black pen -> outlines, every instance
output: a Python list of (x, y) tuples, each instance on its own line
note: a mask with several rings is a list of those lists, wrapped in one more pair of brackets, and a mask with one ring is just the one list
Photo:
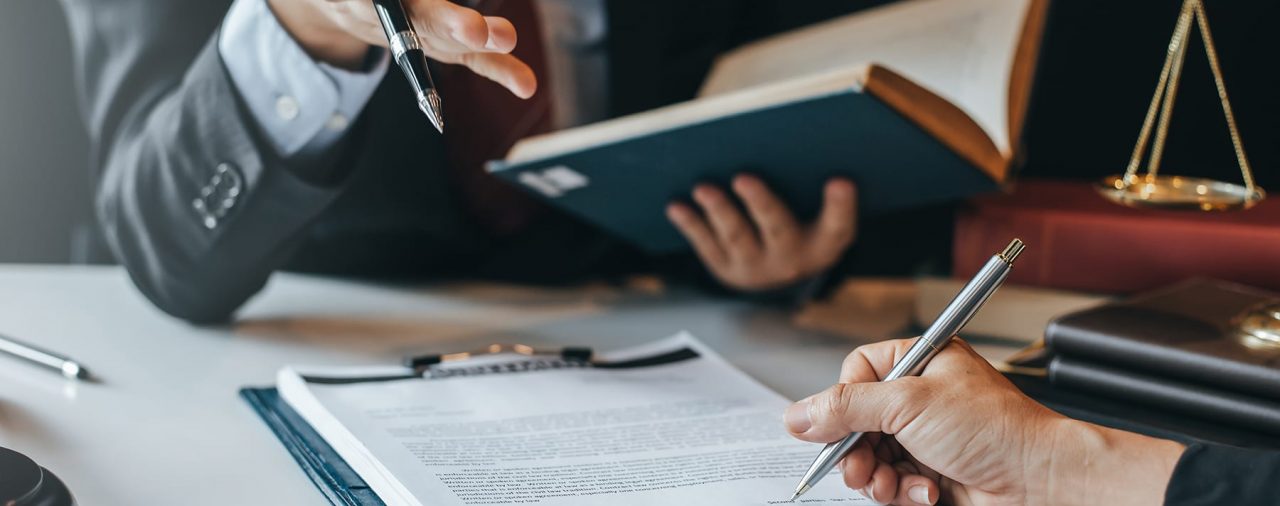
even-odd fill
[(372, 0), (377, 15), (387, 37), (393, 58), (404, 73), (415, 93), (418, 106), (439, 132), (443, 133), (443, 120), (441, 100), (430, 74), (425, 53), (401, 0)]

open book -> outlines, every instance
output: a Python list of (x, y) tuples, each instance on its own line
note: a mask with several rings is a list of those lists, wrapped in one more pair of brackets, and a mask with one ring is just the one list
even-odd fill
[[(327, 475), (340, 477), (349, 466), (387, 505), (540, 504), (544, 505), (649, 504), (761, 505), (787, 502), (796, 483), (822, 446), (800, 442), (786, 434), (781, 418), (788, 401), (734, 368), (686, 333), (661, 341), (600, 356), (593, 364), (580, 366), (515, 356), (434, 369), (427, 377), (414, 376), (402, 368), (353, 368), (303, 372), (289, 367), (278, 374), (279, 395), (338, 455), (323, 459), (323, 467), (343, 469)], [(822, 481), (805, 498), (804, 503), (874, 504), (847, 488), (837, 475)], [(316, 450), (290, 447), (295, 456)], [(287, 446), (300, 440), (280, 434)]]
[(1006, 181), (1019, 140), (1048, 0), (910, 0), (864, 11), (753, 43), (720, 57), (695, 100), (590, 125), (525, 139), (489, 168), (493, 173), (652, 252), (683, 249), (684, 242), (662, 214), (669, 201), (682, 198), (699, 182), (724, 181), (741, 171), (760, 174), (804, 219), (817, 213), (823, 181), (836, 175), (852, 178), (859, 186), (863, 212), (872, 213), (954, 199), (994, 188)]

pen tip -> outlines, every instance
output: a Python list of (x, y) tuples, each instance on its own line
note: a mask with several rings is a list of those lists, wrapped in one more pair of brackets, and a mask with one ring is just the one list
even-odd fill
[(443, 134), (444, 121), (443, 117), (441, 100), (438, 93), (434, 89), (430, 89), (418, 95), (418, 103), (419, 107), (439, 133)]
[(808, 491), (810, 490), (811, 486), (806, 484), (806, 485), (799, 485), (791, 498), (788, 502), (793, 502)]

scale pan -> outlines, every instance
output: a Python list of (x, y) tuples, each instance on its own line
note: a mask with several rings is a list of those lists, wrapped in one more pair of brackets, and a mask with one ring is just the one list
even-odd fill
[(1265, 192), (1260, 188), (1255, 187), (1251, 190), (1245, 186), (1209, 179), (1178, 176), (1138, 176), (1131, 184), (1126, 184), (1122, 176), (1110, 176), (1103, 179), (1096, 188), (1105, 198), (1130, 207), (1206, 211), (1224, 211), (1249, 209), (1265, 198)]

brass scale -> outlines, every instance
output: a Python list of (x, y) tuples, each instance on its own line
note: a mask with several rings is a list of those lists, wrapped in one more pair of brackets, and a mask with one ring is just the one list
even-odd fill
[[(1125, 173), (1104, 178), (1095, 186), (1099, 193), (1113, 202), (1131, 207), (1216, 212), (1244, 210), (1251, 208), (1266, 198), (1266, 191), (1256, 185), (1239, 133), (1225, 84), (1202, 0), (1185, 0), (1173, 32), (1155, 92), (1147, 112)], [(1170, 120), (1186, 56), (1193, 22), (1198, 27), (1218, 93), (1243, 181), (1243, 185), (1202, 178), (1159, 174)], [(1263, 353), (1273, 353), (1280, 350), (1280, 301), (1271, 301), (1247, 310), (1236, 318), (1234, 331), (1242, 344)], [(1008, 359), (998, 367), (1004, 372), (1043, 377), (1046, 372), (1044, 368), (1016, 366), (1044, 353), (1042, 339)], [(1151, 152), (1144, 175), (1138, 173), (1148, 146)]]

